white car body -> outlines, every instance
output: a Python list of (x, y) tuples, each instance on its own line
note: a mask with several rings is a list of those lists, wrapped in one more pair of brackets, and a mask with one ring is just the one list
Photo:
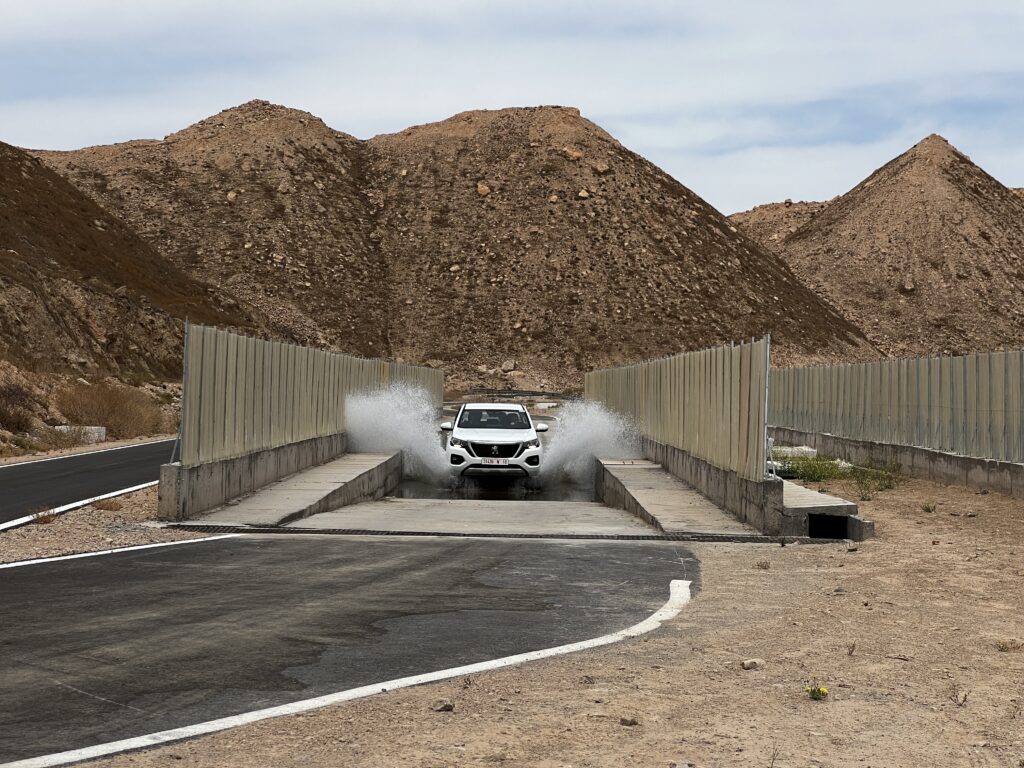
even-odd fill
[(446, 459), (453, 476), (525, 478), (537, 475), (540, 471), (543, 450), (538, 434), (548, 430), (546, 423), (535, 424), (524, 406), (512, 403), (467, 403), (461, 407), (454, 421), (442, 424), (441, 428), (452, 433), (446, 441)]

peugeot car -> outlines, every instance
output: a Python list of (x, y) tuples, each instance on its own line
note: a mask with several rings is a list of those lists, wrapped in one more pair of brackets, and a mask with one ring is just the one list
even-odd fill
[(542, 448), (538, 434), (547, 431), (548, 424), (533, 422), (526, 408), (518, 404), (486, 403), (467, 403), (461, 407), (454, 421), (441, 424), (441, 429), (451, 433), (446, 445), (447, 461), (453, 475), (463, 476), (523, 478), (535, 476), (541, 470)]

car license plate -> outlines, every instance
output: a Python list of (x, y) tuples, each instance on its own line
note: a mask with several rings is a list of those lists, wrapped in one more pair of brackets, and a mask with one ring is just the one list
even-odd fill
[(481, 460), (483, 465), (488, 466), (506, 466), (510, 463), (508, 459), (484, 458)]

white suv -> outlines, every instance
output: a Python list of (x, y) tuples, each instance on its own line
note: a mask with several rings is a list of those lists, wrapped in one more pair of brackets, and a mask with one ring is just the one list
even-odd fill
[(542, 451), (538, 433), (548, 431), (548, 425), (543, 423), (534, 424), (527, 410), (520, 404), (482, 403), (467, 403), (461, 407), (454, 422), (441, 423), (441, 430), (452, 432), (446, 447), (447, 462), (453, 475), (470, 476), (502, 476), (512, 478), (532, 477), (539, 473)]

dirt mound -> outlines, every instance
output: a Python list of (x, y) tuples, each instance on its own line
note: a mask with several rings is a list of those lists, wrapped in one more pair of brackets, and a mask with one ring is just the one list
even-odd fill
[(778, 253), (782, 252), (782, 242), (827, 206), (828, 202), (795, 202), (788, 200), (781, 203), (771, 203), (757, 206), (747, 211), (729, 215), (730, 220), (753, 240), (769, 250)]
[(134, 232), (33, 157), (19, 149), (0, 143), (0, 355), (33, 370), (75, 370), (95, 372), (170, 374), (180, 369), (181, 318), (187, 315), (201, 322), (235, 324), (240, 318), (209, 307), (206, 288), (170, 264)]
[[(329, 128), (311, 114), (252, 101), (161, 140), (39, 155), (82, 189), (130, 223), (165, 256), (259, 316), (269, 332), (361, 353), (444, 363), (459, 384), (577, 385), (586, 369), (771, 332), (779, 359), (829, 359), (870, 354), (861, 333), (808, 290), (778, 258), (765, 252), (704, 201), (572, 110), (558, 107), (475, 112), (363, 142)], [(500, 371), (506, 360), (515, 361), (515, 371)]]
[(175, 264), (216, 287), (224, 307), (242, 304), (258, 315), (257, 329), (306, 343), (337, 346), (369, 356), (385, 352), (388, 284), (375, 242), (371, 240), (373, 212), (365, 195), (363, 143), (331, 129), (311, 114), (254, 100), (214, 116), (158, 141), (139, 141), (67, 152), (40, 152), (41, 158), (109, 209), (117, 213)]
[(941, 137), (933, 134), (871, 175), (851, 191), (834, 200), (783, 241), (780, 251), (802, 280), (829, 299), (864, 330), (873, 342), (889, 354), (960, 353), (1020, 346), (1024, 325), (1024, 199), (992, 178)]
[(398, 300), (390, 343), (397, 354), (418, 359), (441, 359), (471, 370), (493, 370), (506, 358), (512, 358), (538, 382), (577, 383), (583, 370), (770, 332), (782, 355), (849, 355), (861, 334), (809, 292), (778, 259), (764, 252), (700, 198), (568, 107), (466, 112), (444, 121), (372, 139), (369, 144), (382, 201), (379, 229)]

